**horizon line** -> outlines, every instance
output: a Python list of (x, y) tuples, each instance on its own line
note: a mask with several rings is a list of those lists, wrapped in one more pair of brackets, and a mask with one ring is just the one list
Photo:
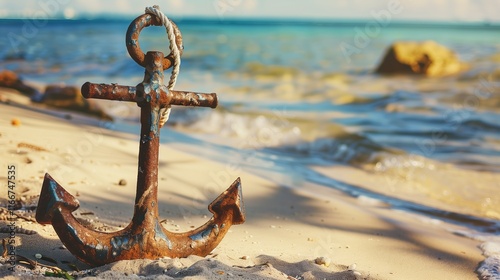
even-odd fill
[[(224, 22), (231, 23), (239, 23), (259, 25), (332, 25), (339, 24), (343, 25), (360, 24), (368, 23), (373, 21), (377, 23), (377, 20), (372, 18), (299, 18), (277, 17), (255, 17), (251, 16), (245, 17), (230, 17), (202, 16), (171, 16), (170, 18), (177, 22), (188, 21), (194, 21), (217, 22), (223, 24)], [(414, 19), (394, 19), (387, 24), (388, 26), (392, 24), (402, 26), (430, 26), (434, 27), (438, 26), (447, 27), (500, 27), (500, 21), (488, 21), (440, 20)], [(81, 15), (70, 18), (67, 18), (61, 15), (60, 17), (45, 18), (44, 20), (65, 20), (69, 21), (98, 20), (127, 20), (130, 16), (134, 18), (138, 16), (125, 14), (117, 15), (103, 14), (97, 15)], [(30, 20), (30, 18), (24, 17), (3, 17), (0, 21), (9, 20)]]

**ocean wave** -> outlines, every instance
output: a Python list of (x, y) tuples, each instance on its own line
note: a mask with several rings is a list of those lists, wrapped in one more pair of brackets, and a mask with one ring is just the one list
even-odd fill
[(301, 132), (300, 128), (282, 116), (277, 113), (247, 114), (241, 114), (227, 111), (222, 109), (208, 113), (207, 111), (190, 112), (194, 110), (184, 111), (184, 117), (179, 117), (172, 120), (176, 128), (193, 132), (207, 134), (216, 135), (224, 139), (233, 139), (240, 143), (239, 148), (259, 148), (283, 145), (292, 142), (298, 141), (301, 136)]
[(453, 232), (458, 235), (467, 237), (476, 240), (483, 242), (479, 247), (486, 259), (480, 263), (477, 269), (477, 273), (479, 274), (479, 279), (484, 280), (496, 280), (500, 279), (500, 236), (493, 234), (481, 233), (470, 230), (454, 230)]
[(451, 164), (437, 161), (414, 154), (406, 154), (396, 155), (382, 154), (378, 162), (370, 166), (366, 166), (365, 170), (384, 176), (387, 180), (389, 186), (397, 186), (397, 192), (400, 194), (417, 194), (422, 195), (427, 198), (429, 203), (433, 202), (448, 206), (451, 210), (468, 214), (481, 216), (490, 218), (500, 220), (500, 198), (490, 191), (494, 189), (500, 187), (500, 175), (496, 173), (483, 172), (475, 170), (464, 169)]
[(468, 127), (471, 131), (475, 131), (479, 130), (483, 132), (491, 132), (495, 133), (499, 131), (500, 131), (500, 125), (497, 123), (493, 123), (492, 121), (480, 119), (471, 119), (463, 122), (462, 125)]
[(247, 74), (254, 76), (258, 78), (269, 78), (271, 79), (287, 77), (292, 77), (298, 75), (300, 72), (297, 66), (273, 65), (265, 64), (257, 62), (250, 62), (246, 64), (245, 69)]
[(280, 146), (275, 148), (276, 150), (290, 154), (299, 158), (307, 157), (312, 164), (316, 161), (326, 162), (330, 164), (349, 164), (355, 166), (363, 166), (373, 164), (378, 161), (382, 153), (396, 153), (396, 150), (390, 150), (370, 140), (371, 139), (355, 134), (347, 133), (339, 137), (329, 138), (320, 138), (313, 141), (304, 141), (291, 145)]
[(235, 143), (240, 148), (261, 150), (265, 149), (270, 152), (285, 154), (289, 157), (297, 157), (310, 162), (319, 161), (357, 165), (374, 164), (380, 160), (380, 154), (385, 153), (395, 155), (403, 152), (385, 147), (358, 133), (349, 132), (341, 125), (326, 121), (322, 122), (316, 119), (300, 118), (285, 116), (283, 112), (233, 112), (223, 109), (213, 111), (189, 110), (176, 110), (176, 115), (169, 122), (177, 129), (205, 135), (214, 135), (228, 143)]

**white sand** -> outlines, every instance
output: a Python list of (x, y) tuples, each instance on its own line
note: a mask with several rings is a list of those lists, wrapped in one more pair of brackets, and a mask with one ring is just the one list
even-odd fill
[[(337, 191), (313, 185), (298, 190), (294, 185), (280, 186), (242, 170), (235, 172), (229, 166), (178, 151), (163, 144), (160, 149), (159, 202), (161, 218), (168, 219), (165, 228), (182, 232), (201, 225), (208, 219), (207, 205), (237, 177), (241, 177), (247, 222), (233, 227), (212, 254), (204, 258), (194, 256), (184, 259), (140, 260), (123, 261), (86, 271), (87, 275), (93, 275), (101, 279), (139, 279), (137, 275), (147, 276), (142, 279), (180, 279), (189, 276), (193, 279), (451, 279), (478, 279), (474, 271), (483, 258), (477, 246), (478, 242), (449, 233), (446, 225), (406, 213), (392, 210), (383, 205), (349, 197)], [(95, 120), (73, 114), (70, 120), (0, 103), (0, 143), (2, 187), (0, 193), (1, 202), (5, 207), (7, 165), (15, 164), (17, 168), (17, 196), (35, 205), (45, 172), (49, 172), (58, 182), (79, 199), (81, 207), (74, 213), (80, 217), (112, 226), (125, 226), (132, 216), (136, 177), (138, 145), (137, 136), (98, 128)], [(71, 270), (64, 262), (74, 263), (82, 269), (89, 268), (79, 262), (63, 247), (51, 225), (44, 226), (18, 218), (17, 226), (38, 231), (33, 235), (16, 234), (20, 243), (17, 254), (33, 259), (36, 252), (55, 259), (61, 268)], [(14, 275), (9, 277), (8, 264), (0, 267), (0, 275), (10, 279), (26, 279), (35, 272), (18, 266)], [(332, 261), (328, 267), (313, 263), (317, 257), (327, 257)], [(10, 125), (13, 118), (20, 120), (20, 126)], [(118, 186), (120, 178), (128, 181), (125, 186)], [(0, 233), (1, 238), (9, 237), (7, 233)]]

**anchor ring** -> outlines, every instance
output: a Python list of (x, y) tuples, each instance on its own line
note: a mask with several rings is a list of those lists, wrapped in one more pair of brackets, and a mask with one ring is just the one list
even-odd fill
[[(145, 53), (141, 50), (139, 42), (139, 35), (143, 28), (153, 25), (156, 26), (162, 26), (161, 22), (156, 16), (149, 14), (145, 14), (136, 18), (129, 26), (126, 33), (126, 44), (127, 50), (133, 60), (141, 66), (145, 68)], [(169, 19), (172, 24), (174, 31), (177, 46), (181, 56), (183, 51), (182, 36), (180, 31), (177, 26), (173, 21)], [(170, 68), (174, 62), (174, 56), (171, 51), (171, 53), (163, 59), (163, 70)]]

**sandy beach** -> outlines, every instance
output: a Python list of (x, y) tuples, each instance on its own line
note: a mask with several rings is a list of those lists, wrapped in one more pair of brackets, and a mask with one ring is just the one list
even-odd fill
[[(7, 206), (7, 166), (16, 165), (16, 198), (26, 210), (16, 210), (15, 226), (37, 232), (30, 234), (16, 233), (17, 255), (36, 261), (36, 254), (53, 259), (56, 263), (38, 259), (39, 264), (58, 267), (81, 279), (195, 279), (478, 279), (475, 271), (484, 257), (478, 247), (480, 242), (455, 234), (460, 227), (407, 212), (395, 210), (382, 202), (361, 197), (355, 198), (335, 190), (311, 184), (298, 188), (291, 184), (279, 185), (259, 177), (243, 167), (217, 162), (185, 152), (189, 147), (182, 143), (160, 146), (159, 202), (160, 215), (165, 221), (162, 225), (169, 230), (183, 232), (199, 226), (210, 218), (206, 206), (237, 177), (241, 177), (246, 215), (246, 223), (232, 227), (220, 245), (207, 257), (191, 257), (183, 259), (138, 260), (122, 261), (93, 269), (80, 262), (65, 249), (51, 226), (37, 224), (33, 218), (44, 175), (46, 171), (80, 201), (80, 208), (74, 212), (75, 216), (101, 230), (113, 231), (128, 224), (132, 215), (137, 171), (138, 136), (106, 129), (95, 119), (68, 112), (57, 112), (39, 108), (34, 109), (19, 100), (14, 104), (11, 94), (4, 90), (0, 110), (0, 146), (2, 177), (1, 207)], [(42, 274), (52, 269), (39, 265), (33, 269), (26, 265), (16, 265), (13, 275), (7, 262), (0, 266), (0, 276), (4, 279), (43, 279)], [(316, 258), (323, 258), (327, 264), (317, 265)], [(3, 228), (8, 222), (5, 216), (1, 222)], [(343, 170), (348, 174), (357, 174), (352, 170)], [(8, 238), (9, 234), (2, 232), (0, 237)]]

